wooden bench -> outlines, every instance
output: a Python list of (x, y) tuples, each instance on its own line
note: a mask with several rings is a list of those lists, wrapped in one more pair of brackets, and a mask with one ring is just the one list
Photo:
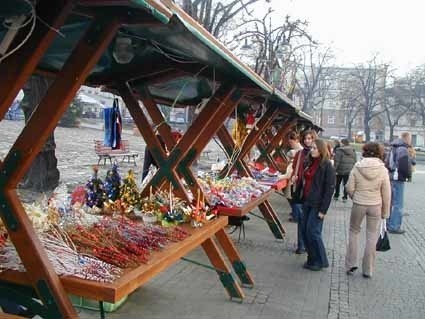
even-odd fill
[(122, 140), (120, 149), (113, 149), (110, 147), (104, 145), (103, 141), (99, 140), (95, 140), (95, 152), (98, 157), (98, 166), (103, 158), (103, 165), (105, 165), (108, 158), (112, 166), (112, 159), (115, 159), (117, 157), (122, 157), (122, 163), (126, 158), (128, 163), (130, 163), (131, 158), (136, 166), (136, 157), (138, 157), (138, 153), (132, 152), (130, 150), (130, 144), (128, 140)]

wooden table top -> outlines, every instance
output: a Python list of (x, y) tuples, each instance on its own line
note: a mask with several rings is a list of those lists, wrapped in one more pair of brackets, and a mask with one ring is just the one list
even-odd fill
[[(61, 280), (67, 292), (75, 295), (106, 302), (115, 303), (141, 286), (162, 271), (169, 267), (181, 258), (202, 244), (205, 240), (214, 236), (216, 232), (225, 227), (228, 223), (227, 217), (220, 217), (199, 228), (193, 228), (187, 224), (181, 226), (192, 235), (182, 241), (168, 244), (163, 250), (157, 252), (153, 252), (148, 263), (140, 265), (139, 267), (125, 270), (124, 274), (114, 282), (110, 283), (103, 283), (79, 278), (71, 276), (62, 276)], [(0, 280), (25, 285), (29, 285), (27, 274), (15, 271), (6, 271), (0, 274)]]
[(275, 190), (272, 188), (264, 193), (259, 197), (246, 204), (245, 206), (239, 207), (232, 207), (218, 206), (217, 208), (219, 215), (224, 216), (230, 216), (241, 217), (247, 214), (265, 201), (266, 201)]

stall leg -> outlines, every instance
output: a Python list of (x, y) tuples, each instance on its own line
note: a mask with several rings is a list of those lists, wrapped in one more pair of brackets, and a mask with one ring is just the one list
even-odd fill
[(210, 260), (212, 264), (217, 270), (220, 280), (232, 300), (234, 298), (242, 300), (244, 298), (244, 294), (241, 288), (238, 283), (234, 278), (229, 268), (225, 262), (222, 255), (219, 250), (217, 246), (211, 238), (209, 238), (201, 244), (204, 250)]
[(250, 273), (246, 268), (245, 263), (241, 259), (241, 257), (233, 243), (226, 232), (222, 229), (216, 233), (216, 237), (224, 252), (229, 259), (232, 265), (235, 272), (241, 281), (242, 285), (249, 287), (254, 287), (254, 281)]
[(266, 202), (264, 203), (259, 205), (259, 208), (265, 219), (269, 227), (276, 239), (284, 239), (285, 235), (285, 231), (277, 216), (273, 209), (270, 209), (270, 207)]
[(99, 302), (100, 318), (103, 319), (107, 318), (106, 317), (105, 314), (104, 305), (103, 301), (99, 301)]

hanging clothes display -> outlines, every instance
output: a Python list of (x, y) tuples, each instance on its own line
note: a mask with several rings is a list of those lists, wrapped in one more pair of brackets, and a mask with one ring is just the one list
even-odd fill
[(120, 149), (121, 147), (122, 120), (119, 107), (119, 103), (117, 98), (115, 98), (113, 104), (113, 108), (104, 108), (104, 124), (105, 130), (104, 141), (104, 145), (112, 148), (113, 149)]
[(113, 108), (111, 107), (109, 108), (105, 108), (103, 109), (104, 123), (104, 146), (112, 147), (111, 146), (111, 139), (112, 129), (111, 116)]
[(121, 142), (122, 124), (122, 120), (119, 107), (119, 102), (117, 98), (115, 98), (114, 101), (112, 115), (112, 121), (111, 119), (112, 125), (112, 138), (111, 145), (113, 149), (120, 149), (121, 147)]

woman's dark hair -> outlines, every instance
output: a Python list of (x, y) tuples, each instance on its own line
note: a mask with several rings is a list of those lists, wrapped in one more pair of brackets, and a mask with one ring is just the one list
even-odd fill
[(379, 143), (375, 142), (369, 142), (365, 144), (362, 149), (362, 156), (366, 158), (367, 157), (374, 157), (384, 160), (385, 152), (383, 145)]
[(317, 133), (313, 130), (306, 130), (301, 133), (301, 137), (300, 141), (302, 145), (304, 145), (304, 141), (306, 136), (311, 135), (311, 136), (313, 140), (314, 141), (317, 137)]
[(292, 131), (292, 132), (288, 134), (288, 138), (289, 140), (293, 140), (295, 141), (300, 139), (298, 138), (300, 138), (298, 133), (294, 131)]

